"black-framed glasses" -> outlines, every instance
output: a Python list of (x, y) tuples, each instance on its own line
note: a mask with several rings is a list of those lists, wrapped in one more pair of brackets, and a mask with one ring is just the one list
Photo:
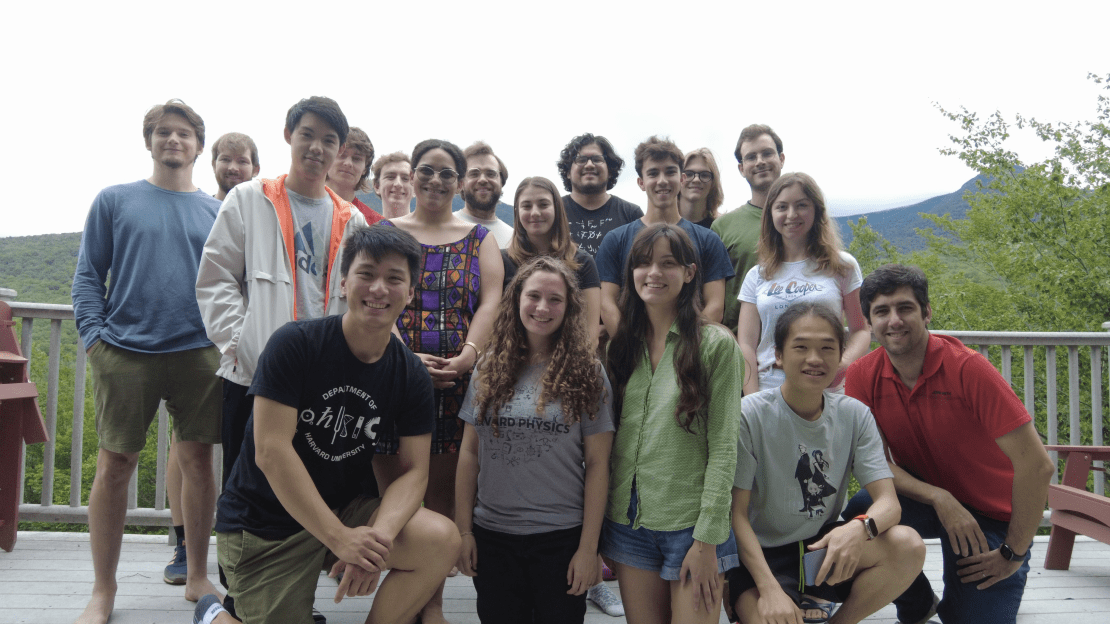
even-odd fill
[(574, 163), (578, 165), (584, 165), (591, 162), (597, 165), (603, 164), (606, 161), (602, 155), (580, 155), (575, 158)]
[(443, 168), (437, 172), (434, 168), (426, 164), (422, 164), (415, 169), (418, 179), (423, 182), (431, 181), (433, 177), (438, 176), (441, 181), (445, 183), (451, 183), (458, 179), (459, 173), (452, 169), (448, 168)]
[(707, 170), (703, 171), (686, 170), (682, 173), (687, 177), (687, 182), (701, 179), (699, 180), (706, 182), (712, 182), (714, 178), (713, 172)]

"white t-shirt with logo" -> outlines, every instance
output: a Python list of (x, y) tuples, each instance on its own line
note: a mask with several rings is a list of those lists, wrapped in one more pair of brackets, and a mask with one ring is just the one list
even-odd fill
[(760, 339), (757, 348), (757, 365), (761, 390), (779, 387), (785, 379), (782, 370), (775, 367), (774, 330), (776, 322), (784, 310), (797, 301), (815, 301), (827, 306), (843, 319), (843, 296), (861, 287), (863, 277), (856, 259), (846, 252), (840, 251), (841, 259), (849, 266), (845, 275), (832, 276), (817, 272), (815, 262), (810, 259), (803, 261), (783, 263), (772, 279), (764, 279), (758, 264), (750, 269), (744, 279), (738, 300), (756, 305), (761, 323)]

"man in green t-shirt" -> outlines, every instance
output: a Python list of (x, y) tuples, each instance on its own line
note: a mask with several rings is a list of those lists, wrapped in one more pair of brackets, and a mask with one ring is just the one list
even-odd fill
[(770, 187), (781, 174), (785, 158), (781, 139), (768, 125), (754, 124), (747, 127), (741, 132), (734, 154), (737, 160), (740, 173), (748, 182), (752, 191), (752, 198), (746, 204), (719, 217), (711, 227), (724, 243), (735, 270), (735, 277), (726, 283), (723, 322), (734, 334), (737, 330), (740, 305), (738, 295), (746, 274), (758, 261), (757, 251), (762, 213)]

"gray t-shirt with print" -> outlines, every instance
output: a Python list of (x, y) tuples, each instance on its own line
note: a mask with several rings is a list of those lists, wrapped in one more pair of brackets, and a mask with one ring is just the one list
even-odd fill
[(577, 527), (583, 524), (585, 469), (585, 437), (614, 430), (612, 419), (612, 392), (607, 378), (598, 370), (604, 382), (602, 401), (594, 420), (583, 414), (580, 423), (566, 424), (560, 400), (549, 401), (542, 414), (536, 414), (545, 364), (535, 364), (524, 369), (514, 388), (514, 396), (497, 412), (499, 437), (494, 437), (489, 412), (481, 425), (474, 424), (477, 418), (476, 392), (481, 373), (474, 373), (459, 417), (474, 426), (479, 438), (479, 470), (474, 522), (484, 529), (518, 535), (536, 534)]
[(795, 413), (782, 397), (780, 387), (745, 396), (742, 400), (737, 464), (734, 487), (750, 491), (749, 520), (762, 548), (774, 547), (814, 537), (826, 523), (837, 520), (846, 498), (850, 474), (854, 474), (861, 486), (893, 476), (885, 459), (882, 443), (873, 415), (863, 403), (851, 397), (825, 391), (823, 412), (814, 422), (806, 421)]
[(294, 249), (296, 262), (297, 320), (304, 320), (322, 317), (326, 306), (325, 293), (328, 276), (329, 246), (331, 234), (334, 204), (329, 194), (319, 199), (307, 197), (287, 189), (294, 225)]

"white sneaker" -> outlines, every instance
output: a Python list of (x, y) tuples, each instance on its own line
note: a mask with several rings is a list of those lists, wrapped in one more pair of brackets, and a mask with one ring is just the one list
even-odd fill
[(625, 610), (621, 601), (608, 587), (605, 583), (601, 582), (587, 590), (587, 599), (592, 602), (608, 615), (614, 617), (621, 617), (625, 615)]

